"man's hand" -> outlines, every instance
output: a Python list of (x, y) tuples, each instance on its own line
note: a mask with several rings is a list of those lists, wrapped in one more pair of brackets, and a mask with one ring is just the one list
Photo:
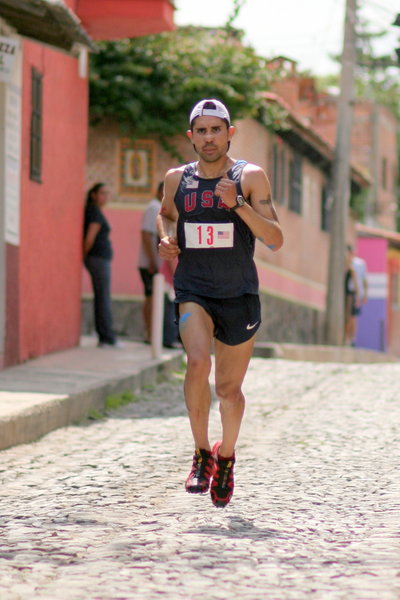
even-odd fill
[(177, 240), (173, 237), (165, 236), (160, 241), (159, 246), (159, 253), (160, 257), (164, 260), (174, 260), (181, 252), (178, 246)]
[(229, 179), (226, 173), (224, 175), (218, 183), (215, 189), (215, 195), (220, 197), (224, 203), (228, 208), (233, 208), (236, 204), (236, 198), (238, 194), (236, 184), (233, 180)]

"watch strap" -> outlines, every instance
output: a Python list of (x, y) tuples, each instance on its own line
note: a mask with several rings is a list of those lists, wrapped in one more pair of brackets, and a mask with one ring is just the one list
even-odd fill
[[(236, 203), (232, 208), (231, 206), (230, 210), (235, 211), (239, 208), (245, 205), (246, 202), (244, 197), (239, 194), (236, 199)], [(239, 203), (238, 199), (240, 196), (241, 200)]]

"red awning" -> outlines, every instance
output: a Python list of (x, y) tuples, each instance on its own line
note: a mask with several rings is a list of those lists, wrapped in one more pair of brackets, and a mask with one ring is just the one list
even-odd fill
[(86, 30), (94, 40), (109, 40), (153, 34), (174, 29), (173, 15), (174, 11), (173, 3), (168, 0), (78, 0), (76, 10)]

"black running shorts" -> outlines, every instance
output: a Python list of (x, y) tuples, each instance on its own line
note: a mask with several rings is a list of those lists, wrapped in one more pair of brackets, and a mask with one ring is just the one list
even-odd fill
[(238, 345), (250, 339), (257, 331), (261, 323), (261, 312), (259, 296), (255, 294), (247, 294), (238, 297), (223, 299), (200, 296), (188, 293), (180, 296), (176, 303), (178, 320), (191, 318), (179, 313), (179, 304), (186, 302), (193, 302), (198, 304), (203, 307), (213, 320), (214, 326), (214, 337), (226, 345)]

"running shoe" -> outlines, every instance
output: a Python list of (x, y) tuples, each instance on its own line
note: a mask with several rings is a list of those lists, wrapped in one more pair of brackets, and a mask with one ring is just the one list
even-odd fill
[(212, 454), (214, 458), (216, 467), (213, 476), (210, 493), (214, 506), (223, 508), (230, 502), (234, 489), (234, 479), (233, 470), (235, 462), (235, 455), (229, 458), (219, 456), (219, 449), (222, 443), (217, 441), (212, 450)]
[(200, 494), (205, 493), (208, 491), (211, 478), (215, 469), (215, 462), (211, 452), (204, 449), (196, 449), (193, 458), (193, 462), (191, 471), (186, 481), (185, 486), (187, 492)]

